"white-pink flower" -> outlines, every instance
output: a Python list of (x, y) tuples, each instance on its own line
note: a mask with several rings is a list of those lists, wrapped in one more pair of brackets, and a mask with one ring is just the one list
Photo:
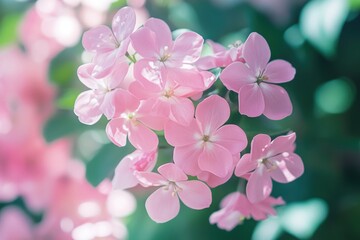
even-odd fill
[(195, 115), (195, 119), (192, 120), (188, 126), (183, 126), (174, 122), (170, 121), (165, 125), (165, 137), (169, 144), (175, 147), (174, 152), (174, 162), (186, 173), (190, 175), (196, 176), (204, 172), (208, 172), (222, 178), (226, 178), (228, 174), (232, 171), (234, 162), (233, 155), (239, 154), (247, 145), (247, 140), (244, 131), (238, 126), (231, 124), (222, 126), (228, 119), (230, 115), (230, 109), (226, 100), (216, 95), (207, 98), (197, 105)]
[(127, 137), (132, 145), (136, 148), (145, 152), (150, 152), (155, 150), (158, 145), (158, 137), (149, 127), (157, 129), (161, 123), (156, 119), (154, 120), (151, 116), (151, 109), (142, 106), (140, 100), (126, 90), (118, 89), (114, 97), (115, 101), (117, 102), (115, 112), (115, 117), (111, 119), (107, 125), (106, 130), (107, 135), (113, 143), (119, 146), (125, 146)]
[(207, 185), (200, 181), (196, 180), (189, 180), (186, 174), (178, 167), (172, 163), (168, 163), (159, 167), (157, 171), (161, 174), (149, 172), (137, 172), (136, 175), (140, 183), (145, 187), (154, 186), (160, 186), (160, 188), (150, 195), (146, 201), (146, 209), (151, 219), (159, 223), (167, 222), (177, 216), (180, 206), (179, 198), (187, 207), (198, 210), (208, 208), (212, 201), (211, 191)]
[(276, 84), (290, 81), (294, 78), (295, 70), (290, 63), (283, 60), (274, 60), (270, 62), (270, 49), (265, 39), (257, 33), (250, 34), (243, 47), (243, 57), (246, 63), (238, 62), (234, 62), (224, 69), (220, 76), (221, 82), (230, 90), (237, 92), (239, 95), (239, 112), (250, 117), (256, 117), (263, 114), (270, 119), (275, 120), (279, 120), (289, 116), (292, 112), (292, 105), (286, 90)]
[(135, 175), (135, 172), (147, 172), (152, 171), (156, 163), (157, 159), (157, 151), (148, 152), (144, 152), (139, 150), (135, 150), (135, 151), (128, 155), (123, 158), (117, 166), (115, 170), (115, 174), (112, 183), (114, 189), (125, 189), (135, 187), (139, 182)]
[(268, 215), (277, 215), (273, 207), (273, 206), (278, 205), (282, 205), (285, 203), (281, 197), (277, 198), (269, 197), (258, 203), (253, 203), (249, 202), (245, 195), (244, 195), (239, 192), (234, 192), (229, 194), (221, 201), (220, 205), (221, 209), (213, 213), (210, 217), (210, 224), (217, 224), (218, 227), (225, 230), (230, 231), (234, 228), (239, 224), (241, 224), (243, 220), (251, 217), (255, 220), (261, 220), (266, 219)]
[(196, 88), (202, 88), (204, 84), (203, 80), (199, 75), (198, 70), (195, 66), (195, 63), (200, 57), (203, 45), (203, 39), (199, 34), (190, 31), (182, 34), (173, 41), (171, 32), (169, 27), (163, 20), (152, 18), (147, 20), (143, 27), (138, 30), (131, 35), (131, 41), (133, 46), (136, 51), (143, 59), (139, 60), (135, 65), (135, 71), (141, 74), (150, 81), (151, 81), (155, 74), (163, 69), (170, 71), (179, 76), (177, 80), (180, 85)]
[(96, 65), (92, 63), (85, 64), (80, 66), (77, 73), (79, 78), (82, 83), (90, 89), (90, 90), (81, 93), (77, 98), (75, 102), (74, 109), (75, 114), (78, 116), (80, 122), (90, 125), (96, 123), (100, 119), (103, 114), (110, 120), (114, 115), (115, 111), (114, 94), (116, 93), (116, 89), (120, 88), (121, 83), (125, 77), (128, 71), (128, 64), (125, 62), (120, 62), (116, 65), (116, 69), (110, 74), (103, 78), (98, 78), (100, 79), (94, 77), (94, 70)]
[(90, 52), (95, 54), (94, 59), (95, 66), (94, 73), (94, 77), (100, 78), (105, 76), (110, 73), (115, 63), (126, 54), (130, 41), (130, 35), (133, 31), (136, 23), (136, 16), (134, 10), (129, 7), (123, 7), (114, 15), (112, 23), (112, 29), (104, 25), (86, 31), (83, 36), (82, 43), (85, 49)]
[(268, 197), (272, 190), (272, 179), (281, 183), (287, 183), (292, 181), (301, 176), (304, 171), (304, 166), (300, 157), (294, 153), (294, 142), (296, 138), (295, 132), (284, 136), (280, 136), (271, 141), (270, 136), (263, 134), (259, 134), (254, 137), (251, 143), (251, 153), (243, 155), (236, 167), (235, 172), (236, 176), (241, 177), (250, 173), (246, 189), (246, 193), (249, 201), (253, 203), (261, 201)]

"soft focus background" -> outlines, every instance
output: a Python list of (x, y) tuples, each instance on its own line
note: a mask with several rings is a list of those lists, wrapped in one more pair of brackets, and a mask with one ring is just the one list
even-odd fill
[[(69, 239), (53, 229), (65, 232), (77, 228), (74, 239), (108, 239), (106, 230), (119, 238), (137, 239), (360, 239), (360, 193), (360, 0), (141, 0), (37, 0), (0, 0), (0, 240), (52, 239)], [(301, 178), (287, 185), (274, 184), (273, 196), (283, 196), (288, 205), (278, 208), (278, 216), (259, 223), (249, 219), (229, 233), (209, 224), (209, 215), (218, 209), (218, 204), (223, 197), (236, 189), (236, 178), (213, 190), (213, 203), (209, 209), (196, 211), (183, 207), (178, 217), (166, 224), (155, 224), (146, 214), (144, 203), (149, 193), (136, 189), (132, 193), (120, 192), (111, 198), (107, 196), (109, 185), (103, 178), (111, 178), (116, 164), (130, 149), (116, 147), (108, 142), (104, 132), (106, 119), (93, 126), (80, 124), (73, 112), (73, 104), (78, 94), (85, 90), (75, 75), (77, 67), (88, 59), (81, 46), (81, 32), (100, 24), (109, 24), (114, 13), (125, 4), (135, 7), (140, 24), (150, 16), (164, 19), (172, 29), (186, 28), (197, 32), (205, 38), (228, 45), (238, 40), (245, 40), (250, 32), (257, 31), (266, 38), (272, 51), (272, 59), (281, 58), (291, 62), (297, 70), (296, 79), (283, 85), (288, 91), (294, 107), (294, 113), (282, 121), (271, 121), (263, 117), (253, 119), (242, 117), (238, 119), (239, 124), (248, 134), (249, 140), (260, 131), (274, 136), (292, 130), (297, 133), (297, 153), (304, 159), (305, 173)], [(160, 158), (170, 161), (171, 151), (165, 150), (160, 153)], [(78, 209), (83, 218), (75, 217), (73, 209)], [(92, 225), (87, 224), (83, 217), (92, 220)], [(121, 219), (116, 225), (113, 219)]]

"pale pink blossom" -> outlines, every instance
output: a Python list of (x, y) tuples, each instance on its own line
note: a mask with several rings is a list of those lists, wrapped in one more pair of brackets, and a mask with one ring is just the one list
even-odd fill
[(115, 108), (114, 95), (116, 94), (116, 90), (122, 86), (120, 86), (126, 75), (128, 71), (128, 64), (125, 62), (119, 62), (113, 72), (107, 76), (103, 78), (95, 78), (94, 75), (95, 64), (91, 63), (86, 64), (82, 65), (78, 68), (78, 76), (81, 82), (91, 90), (89, 90), (81, 93), (77, 98), (75, 102), (74, 109), (75, 114), (79, 117), (80, 122), (90, 125), (96, 123), (100, 119), (103, 114), (109, 119), (113, 117), (115, 113)]
[(278, 205), (282, 205), (285, 203), (281, 197), (277, 198), (269, 197), (257, 203), (253, 203), (249, 202), (245, 195), (244, 195), (239, 192), (234, 192), (229, 194), (221, 201), (220, 205), (221, 209), (213, 213), (210, 217), (210, 224), (217, 224), (218, 227), (225, 230), (230, 231), (238, 225), (242, 223), (244, 219), (252, 218), (256, 221), (266, 219), (270, 215), (276, 215), (276, 211), (274, 210), (273, 206)]
[(207, 43), (210, 47), (213, 53), (207, 56), (201, 57), (196, 63), (197, 67), (205, 70), (220, 67), (226, 67), (232, 63), (235, 62), (242, 62), (244, 63), (245, 61), (242, 56), (243, 45), (240, 41), (236, 42), (232, 45), (231, 45), (227, 48), (218, 43), (214, 42), (210, 40), (206, 40)]
[(207, 98), (197, 105), (195, 115), (195, 119), (192, 120), (188, 126), (183, 126), (174, 122), (170, 121), (165, 125), (165, 137), (169, 144), (175, 147), (174, 152), (174, 162), (187, 174), (196, 176), (204, 172), (208, 172), (224, 179), (233, 169), (234, 160), (232, 156), (238, 154), (247, 146), (247, 140), (244, 131), (239, 127), (233, 124), (223, 125), (230, 116), (230, 109), (226, 100), (216, 95)]
[(141, 74), (150, 81), (163, 69), (173, 72), (174, 75), (179, 75), (177, 80), (180, 85), (185, 86), (199, 88), (203, 87), (204, 83), (195, 66), (195, 63), (200, 57), (203, 45), (203, 39), (199, 34), (190, 31), (182, 34), (173, 41), (171, 32), (169, 26), (162, 20), (154, 18), (151, 18), (145, 22), (144, 27), (139, 29), (131, 35), (131, 41), (135, 51), (143, 58), (135, 63), (135, 70)]
[(250, 173), (246, 189), (246, 193), (249, 201), (255, 203), (263, 200), (269, 196), (272, 190), (272, 180), (282, 183), (287, 183), (296, 179), (302, 175), (304, 171), (304, 166), (300, 157), (293, 152), (295, 148), (294, 143), (296, 137), (295, 133), (283, 136), (279, 136), (272, 141), (269, 135), (263, 134), (259, 134), (254, 137), (251, 143), (251, 153), (243, 155), (236, 167), (235, 171), (235, 175), (239, 177)]
[(204, 71), (199, 73), (199, 78), (205, 79), (203, 88), (195, 88), (182, 86), (177, 83), (178, 75), (174, 75), (173, 72), (162, 71), (157, 82), (152, 82), (145, 80), (141, 75), (134, 73), (138, 80), (134, 82), (130, 85), (129, 91), (139, 98), (144, 100), (144, 105), (151, 109), (155, 115), (159, 116), (160, 120), (165, 124), (169, 119), (181, 125), (188, 125), (193, 118), (194, 114), (194, 104), (189, 98), (196, 97), (212, 85), (215, 80), (214, 75), (209, 72)]
[(95, 56), (93, 60), (96, 65), (94, 69), (94, 77), (100, 78), (109, 74), (118, 60), (126, 54), (130, 41), (130, 36), (134, 29), (136, 21), (136, 16), (134, 10), (129, 7), (123, 7), (114, 15), (112, 22), (112, 29), (103, 25), (97, 27), (89, 30), (84, 33), (82, 43), (86, 50), (95, 54)]
[(151, 109), (148, 108), (141, 105), (140, 101), (133, 95), (127, 91), (119, 89), (115, 96), (115, 101), (120, 103), (116, 105), (116, 116), (107, 124), (106, 131), (107, 135), (112, 142), (118, 146), (125, 146), (127, 137), (134, 147), (145, 152), (154, 151), (158, 145), (158, 136), (148, 127), (151, 127), (158, 130), (161, 124), (157, 119), (154, 120), (151, 116)]
[(265, 39), (257, 33), (250, 34), (243, 47), (243, 57), (246, 63), (236, 62), (231, 64), (221, 72), (220, 78), (224, 85), (230, 90), (238, 93), (239, 103), (239, 112), (250, 117), (256, 117), (263, 114), (270, 119), (275, 120), (279, 120), (289, 116), (292, 112), (292, 105), (286, 90), (276, 84), (290, 81), (294, 78), (295, 70), (290, 63), (283, 60), (274, 60), (270, 62), (270, 49)]
[(0, 220), (0, 239), (5, 240), (35, 240), (35, 237), (32, 224), (29, 218), (25, 214), (25, 213), (18, 208), (12, 206), (1, 209)]
[(178, 167), (172, 163), (168, 163), (159, 167), (157, 171), (161, 174), (149, 172), (137, 172), (137, 176), (141, 184), (146, 187), (153, 186), (159, 186), (161, 187), (149, 196), (145, 203), (146, 209), (151, 219), (159, 223), (167, 222), (177, 216), (180, 208), (179, 198), (187, 207), (198, 210), (208, 208), (212, 201), (211, 191), (207, 185), (200, 181), (196, 180), (189, 180), (186, 174)]
[(148, 152), (144, 152), (139, 150), (137, 150), (126, 156), (120, 161), (115, 170), (115, 174), (113, 178), (112, 183), (114, 189), (125, 189), (135, 187), (139, 182), (135, 175), (135, 172), (147, 172), (152, 171), (156, 163), (157, 159), (157, 151)]

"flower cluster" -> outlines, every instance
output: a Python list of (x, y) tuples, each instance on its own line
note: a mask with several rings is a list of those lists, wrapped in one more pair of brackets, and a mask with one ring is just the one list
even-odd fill
[[(270, 49), (265, 39), (259, 33), (251, 33), (244, 43), (237, 42), (229, 48), (213, 42), (208, 41), (214, 53), (209, 56), (201, 56), (205, 39), (193, 31), (185, 31), (174, 38), (169, 26), (160, 19), (150, 18), (140, 28), (135, 29), (136, 16), (132, 8), (124, 7), (117, 12), (113, 19), (111, 28), (102, 25), (84, 32), (82, 43), (86, 51), (92, 54), (92, 61), (79, 67), (78, 74), (80, 81), (90, 89), (80, 94), (75, 103), (74, 112), (84, 124), (94, 124), (104, 115), (109, 121), (106, 127), (106, 133), (110, 140), (119, 147), (126, 146), (127, 140), (137, 149), (121, 161), (115, 171), (113, 187), (123, 189), (133, 187), (139, 184), (144, 187), (154, 186), (159, 187), (146, 201), (146, 209), (150, 217), (157, 222), (167, 222), (179, 213), (179, 199), (187, 206), (194, 209), (203, 209), (209, 207), (212, 201), (211, 189), (227, 182), (233, 175), (247, 181), (246, 193), (234, 192), (224, 199), (221, 205), (222, 209), (211, 216), (210, 223), (217, 223), (220, 228), (230, 230), (238, 224), (242, 218), (264, 219), (269, 214), (274, 214), (273, 205), (285, 204), (282, 199), (270, 197), (273, 180), (283, 183), (292, 181), (304, 173), (302, 159), (294, 153), (295, 133), (277, 137), (272, 142), (270, 136), (263, 134), (256, 135), (251, 142), (251, 153), (240, 155), (248, 143), (246, 134), (240, 126), (228, 123), (231, 111), (229, 103), (224, 97), (216, 94), (214, 82), (219, 81), (229, 90), (238, 93), (238, 113), (251, 117), (264, 116), (272, 120), (280, 120), (292, 114), (292, 104), (286, 91), (276, 84), (290, 81), (294, 78), (295, 70), (289, 63), (283, 60), (270, 61)], [(173, 159), (167, 159), (168, 163), (159, 166), (158, 173), (151, 172), (156, 165), (159, 141), (158, 134), (164, 135), (169, 147), (174, 147)], [(218, 80), (211, 70), (215, 68), (222, 70)]]

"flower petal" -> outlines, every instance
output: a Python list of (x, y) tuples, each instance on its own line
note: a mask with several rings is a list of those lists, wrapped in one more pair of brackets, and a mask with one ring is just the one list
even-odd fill
[(291, 153), (285, 153), (276, 157), (272, 158), (273, 162), (275, 162), (277, 166), (277, 168), (270, 172), (271, 177), (277, 182), (286, 183), (290, 182), (296, 179), (302, 175), (304, 171), (304, 167), (303, 163), (301, 159), (297, 154)]
[(179, 167), (172, 163), (168, 163), (163, 165), (162, 165), (158, 168), (158, 172), (164, 177), (168, 180), (172, 182), (185, 181), (188, 179), (186, 174), (184, 173), (182, 169), (179, 168)]
[(290, 81), (294, 78), (296, 70), (292, 66), (289, 62), (282, 60), (274, 60), (269, 63), (266, 68), (263, 75), (267, 77), (268, 78), (265, 82), (278, 83), (282, 83)]
[(252, 69), (257, 73), (257, 75), (264, 70), (265, 70), (266, 66), (270, 59), (270, 55), (271, 55), (269, 46), (264, 38), (259, 34), (255, 32), (254, 32), (249, 35), (249, 36), (244, 44), (243, 51), (243, 55), (246, 62), (250, 67)]
[(227, 89), (232, 91), (239, 92), (242, 87), (248, 84), (255, 83), (256, 81), (256, 73), (254, 72), (242, 62), (234, 62), (224, 69), (220, 75), (220, 79)]
[(252, 171), (257, 168), (258, 163), (255, 159), (255, 161), (251, 159), (251, 155), (250, 154), (246, 154), (244, 155), (243, 155), (236, 165), (235, 174), (237, 177), (241, 177), (246, 174)]
[(217, 144), (213, 143), (207, 143), (208, 145), (204, 147), (203, 151), (200, 155), (198, 161), (199, 166), (202, 171), (206, 171), (216, 175), (217, 176), (222, 178), (227, 176), (227, 175), (233, 168), (233, 158), (231, 154), (228, 150), (221, 146)]
[(168, 181), (161, 175), (157, 173), (151, 172), (145, 172), (135, 171), (134, 174), (136, 178), (141, 185), (145, 187), (154, 186), (158, 186), (167, 185), (168, 183)]
[(172, 100), (170, 108), (171, 114), (169, 117), (170, 119), (171, 120), (179, 124), (186, 126), (188, 126), (193, 119), (194, 115), (194, 111), (195, 111), (193, 102), (187, 98), (176, 97), (172, 97)]
[(114, 189), (124, 189), (131, 188), (137, 185), (139, 182), (135, 176), (133, 170), (131, 169), (133, 165), (131, 158), (130, 158), (126, 155), (119, 163), (115, 169), (115, 173), (112, 181), (112, 185)]
[(294, 143), (296, 139), (296, 133), (291, 133), (291, 134), (280, 136), (274, 139), (268, 147), (268, 151), (267, 156), (271, 156), (276, 155), (280, 153), (289, 152), (287, 153), (293, 152), (295, 148), (295, 144)]
[(178, 192), (178, 194), (181, 200), (186, 206), (190, 208), (199, 210), (200, 209), (208, 208), (212, 202), (212, 198), (211, 191), (207, 185), (202, 182), (195, 180), (191, 180), (193, 181), (188, 181), (180, 182), (176, 183), (178, 187), (180, 187), (182, 190)]
[(207, 135), (211, 134), (221, 126), (227, 121), (230, 115), (230, 108), (228, 104), (225, 99), (217, 95), (213, 95), (208, 97), (198, 104), (195, 114), (196, 118), (201, 125), (203, 134)]
[(125, 129), (127, 124), (125, 119), (120, 118), (115, 118), (108, 122), (108, 123), (106, 127), (106, 133), (109, 139), (116, 145), (122, 147), (126, 145), (126, 140), (128, 132)]
[(159, 142), (156, 134), (144, 125), (140, 123), (131, 123), (129, 129), (128, 137), (130, 142), (136, 148), (144, 151), (145, 152), (149, 152), (155, 150), (157, 147)]
[(201, 171), (198, 165), (198, 160), (201, 153), (201, 149), (196, 149), (194, 145), (190, 145), (178, 147), (175, 147), (173, 155), (174, 160), (175, 164), (183, 170), (186, 174), (194, 176), (198, 175)]
[(109, 27), (102, 25), (95, 28), (91, 29), (87, 31), (83, 34), (82, 43), (85, 49), (90, 52), (98, 53), (102, 53), (114, 50), (116, 47), (116, 41), (114, 36), (112, 32)]
[(271, 84), (261, 83), (260, 86), (261, 90), (263, 94), (265, 104), (264, 115), (270, 119), (273, 120), (279, 120), (291, 115), (292, 111), (292, 105), (289, 96), (286, 91), (286, 90), (279, 86)]
[(130, 35), (133, 31), (135, 27), (136, 20), (136, 16), (134, 10), (130, 7), (122, 7), (114, 16), (112, 22), (112, 29), (118, 41), (120, 42), (126, 38), (130, 36)]
[(199, 136), (200, 132), (197, 122), (194, 118), (187, 127), (179, 124), (172, 121), (168, 121), (165, 125), (164, 132), (166, 141), (171, 145), (176, 147), (179, 146), (183, 146), (191, 144), (195, 144), (197, 142), (196, 137), (197, 133)]
[(270, 136), (269, 136), (265, 134), (257, 134), (253, 139), (251, 143), (251, 158), (255, 161), (259, 160), (265, 157), (266, 157), (267, 149), (268, 145), (270, 144), (271, 140)]
[(95, 94), (93, 90), (89, 90), (82, 93), (78, 96), (75, 102), (74, 107), (74, 112), (78, 117), (80, 122), (90, 125), (94, 124), (101, 118), (102, 114), (101, 109), (100, 111), (100, 106), (102, 103), (102, 97)]
[(248, 181), (246, 189), (246, 192), (248, 199), (251, 203), (255, 203), (263, 200), (269, 196), (272, 190), (272, 182), (271, 178), (269, 174), (266, 170), (265, 166), (261, 165), (251, 174), (251, 175)]
[(168, 221), (176, 217), (179, 212), (180, 206), (179, 200), (177, 195), (172, 193), (171, 191), (165, 189), (165, 187), (161, 187), (151, 194), (146, 201), (145, 206), (147, 211), (149, 215), (152, 220), (158, 223), (163, 223)]
[(214, 136), (215, 140), (216, 143), (222, 146), (230, 151), (233, 155), (239, 153), (243, 150), (244, 150), (247, 144), (247, 140), (245, 132), (238, 126), (233, 124), (229, 124), (221, 127), (217, 130)]
[[(150, 29), (146, 28), (142, 27), (144, 28), (141, 28), (136, 31), (130, 36), (132, 45), (136, 52), (145, 58), (152, 58), (154, 59), (158, 53), (158, 50), (156, 41), (157, 39), (155, 33), (150, 30)], [(143, 43), (146, 42), (146, 44)]]
[(155, 34), (156, 38), (156, 43), (157, 51), (158, 53), (166, 47), (170, 50), (172, 49), (173, 44), (171, 31), (169, 27), (163, 20), (155, 18), (149, 18), (144, 25), (144, 27), (150, 30)]
[(239, 112), (250, 117), (257, 117), (264, 113), (265, 105), (263, 94), (258, 84), (254, 83), (255, 84), (248, 84), (242, 87), (240, 90), (238, 98), (239, 98)]
[(93, 70), (95, 66), (96, 65), (92, 63), (88, 63), (80, 66), (79, 67), (77, 70), (77, 74), (80, 81), (87, 87), (91, 89), (98, 89), (98, 83), (102, 80), (94, 79), (94, 77), (92, 75)]
[(182, 34), (176, 38), (174, 42), (173, 51), (171, 56), (171, 60), (174, 60), (179, 62), (188, 63), (193, 63), (199, 59), (202, 49), (204, 40), (203, 39), (200, 35), (194, 32), (189, 31)]

